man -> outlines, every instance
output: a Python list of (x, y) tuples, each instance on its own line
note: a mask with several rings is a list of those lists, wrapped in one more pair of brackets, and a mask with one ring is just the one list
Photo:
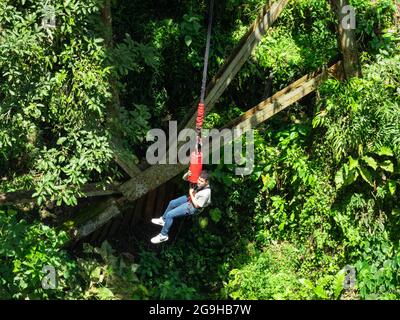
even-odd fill
[[(175, 218), (188, 215), (192, 215), (194, 214), (211, 203), (211, 189), (209, 183), (209, 175), (207, 171), (203, 170), (198, 179), (197, 184), (194, 189), (191, 187), (189, 191), (189, 196), (185, 195), (170, 201), (166, 210), (162, 217), (151, 219), (152, 223), (162, 226), (161, 233), (151, 239), (151, 243), (160, 243), (168, 240), (168, 233)], [(191, 173), (190, 170), (183, 176), (183, 180), (187, 180)]]

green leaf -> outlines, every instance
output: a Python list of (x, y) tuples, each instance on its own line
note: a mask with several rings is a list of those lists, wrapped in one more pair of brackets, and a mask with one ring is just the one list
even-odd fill
[(200, 217), (199, 222), (201, 228), (203, 229), (207, 227), (208, 223), (208, 219), (205, 217)]
[(362, 160), (368, 165), (375, 170), (377, 169), (378, 165), (375, 159), (369, 156), (365, 156), (361, 158), (363, 159)]
[(343, 167), (341, 168), (340, 169), (337, 173), (336, 172), (335, 179), (336, 189), (340, 189), (344, 184), (344, 180), (343, 171), (344, 171)]
[(377, 155), (382, 156), (393, 156), (393, 153), (391, 149), (387, 147), (383, 146), (376, 152), (375, 152)]
[(394, 208), (392, 211), (392, 215), (395, 216), (400, 216), (400, 209), (398, 208)]
[(394, 165), (392, 161), (390, 160), (386, 160), (382, 162), (379, 165), (382, 169), (388, 172), (393, 173), (394, 171)]
[(388, 188), (390, 192), (391, 195), (394, 195), (396, 191), (396, 181), (390, 180), (388, 182)]
[(192, 42), (192, 40), (191, 36), (187, 35), (185, 37), (185, 44), (188, 46), (190, 46)]
[(359, 167), (359, 171), (362, 177), (366, 182), (372, 186), (374, 186), (374, 181), (372, 173), (367, 168), (363, 167)]
[(108, 300), (112, 298), (114, 298), (114, 296), (113, 292), (109, 289), (105, 287), (103, 287), (98, 289), (98, 295), (101, 300)]
[(349, 160), (349, 170), (351, 170), (355, 168), (359, 167), (359, 163), (358, 159), (353, 159), (350, 155)]
[(266, 189), (271, 190), (275, 187), (276, 183), (276, 180), (268, 174), (262, 176), (263, 187), (262, 191), (265, 191)]
[(219, 222), (222, 216), (222, 215), (221, 211), (217, 208), (215, 208), (210, 210), (210, 215), (212, 220), (217, 223), (218, 222)]
[(349, 170), (348, 164), (344, 164), (341, 169), (337, 172), (335, 176), (335, 180), (336, 188), (339, 189), (344, 186), (350, 185), (351, 184), (356, 180), (358, 176), (358, 172), (354, 169), (355, 165), (354, 158), (352, 162), (353, 166), (352, 170)]
[(310, 290), (313, 289), (313, 285), (311, 281), (307, 279), (301, 278), (303, 279), (299, 279), (299, 282), (305, 287)]
[(343, 285), (345, 278), (345, 274), (344, 270), (340, 270), (337, 274), (334, 281), (334, 295), (335, 299), (338, 299), (343, 289)]
[(90, 277), (91, 275), (92, 280), (97, 281), (98, 281), (99, 277), (100, 279), (101, 272), (101, 268), (99, 267), (97, 267), (92, 271)]
[(315, 294), (320, 298), (325, 299), (329, 298), (328, 297), (326, 293), (326, 292), (323, 287), (319, 285), (320, 286), (317, 286), (314, 290)]
[(67, 137), (62, 137), (58, 139), (56, 143), (58, 145), (62, 145), (67, 139)]
[(352, 184), (356, 180), (358, 176), (358, 172), (355, 170), (350, 170), (344, 178), (344, 185), (346, 186)]

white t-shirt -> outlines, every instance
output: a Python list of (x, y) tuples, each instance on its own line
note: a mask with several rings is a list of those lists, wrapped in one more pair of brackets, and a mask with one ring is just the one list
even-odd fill
[(196, 192), (194, 196), (195, 198), (198, 202), (200, 207), (202, 208), (206, 207), (211, 204), (211, 190), (210, 186), (208, 186)]

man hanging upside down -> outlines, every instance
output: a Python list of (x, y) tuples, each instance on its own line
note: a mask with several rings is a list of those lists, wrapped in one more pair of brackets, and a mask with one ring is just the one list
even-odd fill
[[(193, 215), (203, 208), (207, 206), (211, 203), (211, 188), (209, 184), (209, 173), (203, 169), (198, 179), (197, 184), (194, 188), (189, 188), (189, 196), (185, 195), (170, 201), (162, 217), (151, 219), (152, 223), (162, 226), (161, 233), (151, 239), (151, 243), (159, 243), (168, 240), (168, 233), (175, 218), (188, 215)], [(188, 178), (191, 174), (190, 169), (183, 177), (184, 180), (188, 180)]]

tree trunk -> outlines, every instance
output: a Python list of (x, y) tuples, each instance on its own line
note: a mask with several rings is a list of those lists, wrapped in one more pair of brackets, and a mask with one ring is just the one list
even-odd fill
[(338, 19), (337, 29), (338, 35), (338, 44), (341, 52), (343, 56), (343, 64), (345, 76), (348, 79), (352, 77), (360, 77), (362, 76), (356, 40), (355, 37), (355, 30), (350, 27), (346, 27), (345, 23), (349, 13), (345, 9), (346, 6), (350, 6), (348, 0), (329, 0), (331, 7), (335, 14)]

